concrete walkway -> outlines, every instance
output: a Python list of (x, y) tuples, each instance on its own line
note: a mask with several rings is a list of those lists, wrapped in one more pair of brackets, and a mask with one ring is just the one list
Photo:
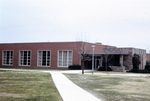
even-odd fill
[(76, 85), (65, 76), (60, 72), (50, 72), (52, 76), (54, 82), (63, 100), (64, 101), (102, 101), (100, 100), (88, 92)]

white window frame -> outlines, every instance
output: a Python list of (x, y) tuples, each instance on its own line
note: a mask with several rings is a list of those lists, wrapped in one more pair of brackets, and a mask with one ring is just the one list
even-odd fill
[[(2, 52), (2, 65), (9, 66), (13, 66), (14, 55), (14, 51), (12, 50), (4, 50)], [(12, 61), (11, 59), (11, 56), (9, 56), (9, 64), (4, 64), (4, 51), (6, 51), (7, 53), (7, 51), (11, 52), (12, 51)], [(10, 64), (10, 62), (11, 60), (12, 62), (12, 64)], [(7, 56), (6, 55), (6, 57), (7, 57)]]
[[(37, 52), (37, 66), (39, 67), (51, 67), (51, 50), (39, 50)], [(41, 65), (43, 64), (39, 65), (39, 52), (41, 51), (43, 51), (41, 52), (46, 51), (46, 55), (47, 53), (47, 51), (50, 51), (50, 59), (49, 62), (50, 60), (49, 66), (47, 66), (47, 54), (46, 57), (46, 66)], [(42, 57), (41, 60), (42, 62)]]
[[(57, 54), (58, 52), (57, 57), (57, 67), (64, 67), (68, 68), (69, 64), (68, 65), (69, 59), (68, 61), (69, 56), (69, 52), (71, 51), (72, 52), (71, 59), (71, 64), (69, 65), (72, 65), (73, 61), (73, 50), (59, 50), (58, 50)], [(67, 66), (64, 66), (63, 61), (63, 52), (66, 51), (67, 51)], [(59, 57), (59, 52), (62, 51), (62, 65), (59, 65), (59, 60), (60, 62)]]
[[(30, 50), (19, 50), (19, 66), (31, 66), (31, 63), (32, 51)], [(25, 52), (26, 51), (27, 51), (27, 65), (21, 65), (21, 61), (20, 63), (21, 59), (21, 51)], [(30, 51), (30, 65), (28, 65), (28, 51)]]

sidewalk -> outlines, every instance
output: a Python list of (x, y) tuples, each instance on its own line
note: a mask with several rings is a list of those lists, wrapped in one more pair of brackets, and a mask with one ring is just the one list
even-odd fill
[(102, 101), (100, 100), (94, 96), (83, 89), (76, 85), (65, 76), (60, 72), (50, 72), (52, 76), (54, 82), (56, 86), (56, 87), (58, 90), (63, 100), (64, 101)]

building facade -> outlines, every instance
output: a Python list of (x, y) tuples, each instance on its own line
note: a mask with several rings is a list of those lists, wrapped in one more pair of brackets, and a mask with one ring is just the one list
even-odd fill
[(150, 54), (146, 54), (146, 58), (149, 63), (150, 61)]
[(146, 50), (134, 48), (104, 48), (104, 52), (109, 53), (113, 53), (109, 55), (117, 56), (116, 55), (116, 53), (119, 58), (117, 59), (119, 64), (119, 66), (115, 66), (113, 65), (110, 67), (114, 70), (112, 71), (123, 71), (121, 72), (126, 71), (133, 69), (133, 66), (132, 59), (134, 55), (135, 54), (136, 54), (140, 57), (140, 61), (141, 63), (139, 65), (139, 69), (144, 69), (146, 64)]
[[(100, 43), (77, 42), (76, 42), (49, 42), (45, 43), (14, 43), (0, 44), (0, 67), (8, 67), (27, 68), (39, 68), (58, 69), (68, 69), (68, 66), (73, 65), (81, 65), (81, 54), (89, 54), (89, 56), (92, 56), (93, 52), (92, 44), (93, 45), (95, 46), (94, 51), (94, 65), (95, 69), (98, 68), (103, 65), (104, 60), (103, 56), (108, 54), (113, 57), (109, 62), (111, 67), (113, 71), (118, 71), (131, 70), (133, 67), (132, 62), (132, 58), (134, 54), (135, 53), (140, 55), (141, 62), (140, 67), (140, 69), (144, 69), (144, 68), (146, 64), (146, 59), (150, 59), (147, 57), (150, 56), (146, 54), (146, 50), (131, 48), (118, 48), (114, 46), (103, 45)], [(92, 60), (86, 60), (88, 61), (84, 61), (85, 70), (86, 69), (91, 69), (92, 67)]]
[[(95, 53), (96, 51), (100, 51), (102, 52), (105, 45), (101, 45), (100, 43), (95, 44), (91, 43), (83, 42), (48, 42), (46, 43), (20, 43), (4, 44), (0, 44), (0, 67), (9, 67), (28, 68), (40, 68), (59, 69), (68, 69), (68, 66), (71, 65), (81, 65), (81, 61), (80, 54), (77, 52), (82, 51), (87, 52), (92, 50), (92, 45), (95, 45)], [(112, 46), (107, 46), (110, 47), (114, 47)]]

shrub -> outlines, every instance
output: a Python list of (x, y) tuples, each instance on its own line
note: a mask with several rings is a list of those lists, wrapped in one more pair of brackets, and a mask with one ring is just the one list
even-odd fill
[(149, 73), (149, 71), (145, 69), (141, 70), (142, 69), (133, 69), (128, 72), (139, 73)]
[(150, 73), (150, 63), (148, 62), (146, 62), (145, 70), (148, 70)]
[[(106, 71), (106, 67), (102, 66), (103, 67), (98, 68), (98, 71)], [(113, 70), (109, 67), (107, 67), (107, 71), (111, 71)]]
[(70, 70), (80, 70), (81, 68), (81, 66), (79, 65), (72, 65), (67, 68)]

